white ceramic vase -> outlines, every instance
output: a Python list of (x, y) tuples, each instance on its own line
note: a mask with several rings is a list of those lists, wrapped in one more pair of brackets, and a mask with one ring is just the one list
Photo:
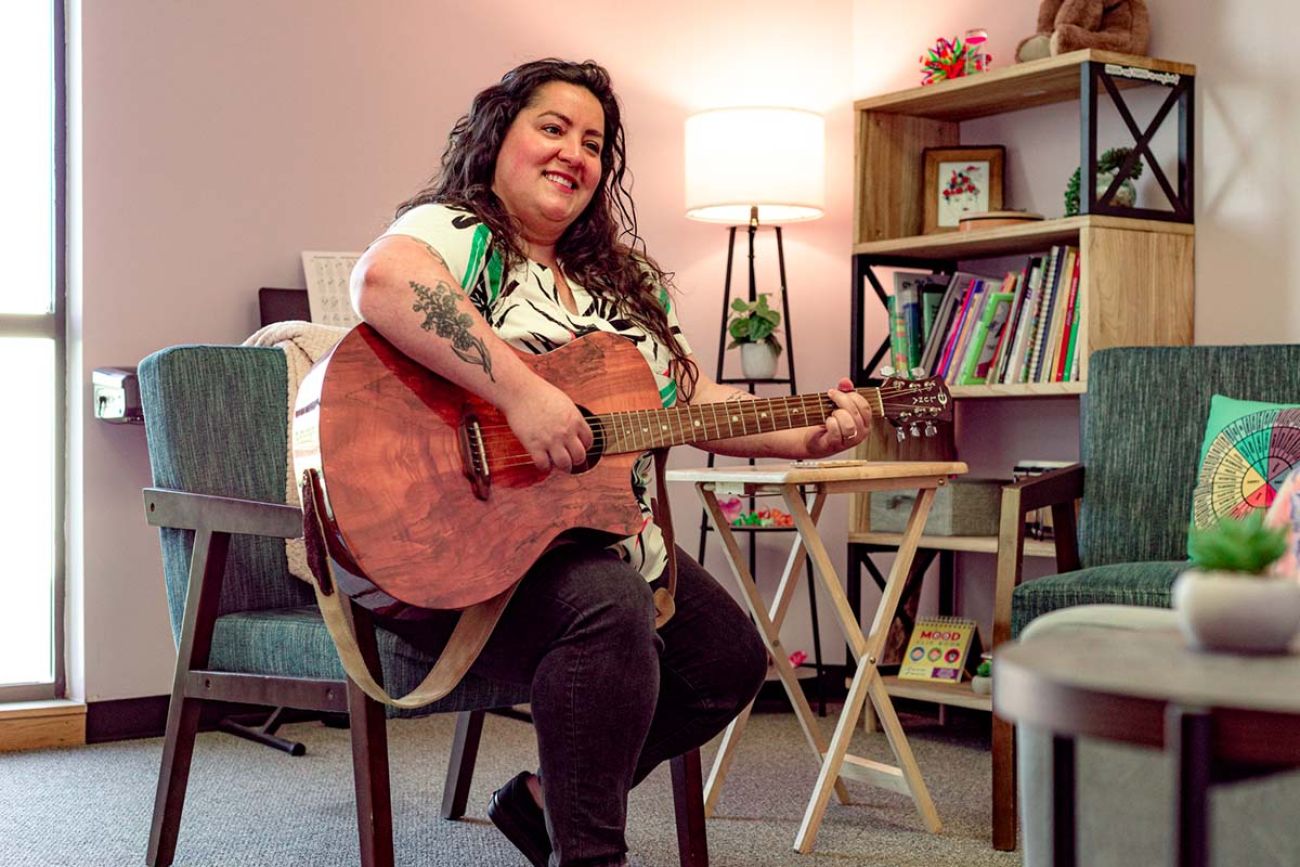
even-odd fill
[(1177, 577), (1172, 588), (1172, 600), (1181, 631), (1192, 646), (1202, 650), (1244, 653), (1285, 653), (1300, 626), (1300, 582), (1288, 577), (1270, 577), (1190, 570)]
[(755, 343), (742, 343), (740, 347), (742, 372), (745, 377), (751, 379), (769, 379), (775, 376), (777, 365), (777, 347), (767, 340)]

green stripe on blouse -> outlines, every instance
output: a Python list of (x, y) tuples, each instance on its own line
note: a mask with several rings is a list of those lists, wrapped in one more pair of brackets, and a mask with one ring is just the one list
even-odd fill
[(668, 408), (675, 405), (677, 398), (677, 385), (675, 381), (671, 380), (660, 390), (661, 400), (664, 408)]
[(500, 252), (494, 249), (489, 258), (486, 268), (489, 297), (488, 303), (493, 304), (498, 300), (502, 287), (503, 261)]
[(480, 223), (474, 230), (471, 247), (465, 272), (461, 280), (461, 287), (467, 292), (471, 291), (475, 280), (483, 268), (483, 260), (490, 236), (490, 231), (486, 225)]

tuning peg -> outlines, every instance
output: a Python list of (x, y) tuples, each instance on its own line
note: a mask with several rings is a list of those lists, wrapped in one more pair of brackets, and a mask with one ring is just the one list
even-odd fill
[(892, 366), (886, 365), (879, 368), (879, 373), (882, 378), (887, 378), (895, 376), (896, 370)]
[(919, 366), (911, 368), (910, 375), (913, 380), (918, 380), (924, 378), (926, 372), (924, 368)]
[(924, 433), (926, 437), (931, 437), (937, 435), (937, 429), (935, 425), (931, 422), (927, 422), (924, 429)]
[(905, 442), (907, 435), (904, 429), (900, 427), (901, 428), (896, 429), (896, 434), (897, 438), (900, 443)]

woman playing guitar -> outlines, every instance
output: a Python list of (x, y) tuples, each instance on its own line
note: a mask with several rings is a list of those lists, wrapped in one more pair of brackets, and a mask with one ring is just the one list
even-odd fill
[[(654, 375), (664, 406), (746, 399), (750, 396), (712, 381), (698, 370), (670, 303), (667, 276), (645, 253), (624, 179), (624, 138), (619, 106), (605, 70), (596, 64), (543, 60), (522, 65), (482, 92), (452, 130), (437, 176), (399, 209), (396, 221), (363, 255), (352, 276), (353, 304), (365, 322), (408, 357), (498, 408), (532, 463), (541, 472), (571, 473), (598, 444), (587, 420), (564, 391), (534, 373), (515, 352), (546, 353), (595, 330), (620, 334), (635, 343)], [(540, 759), (539, 774), (522, 773), (493, 793), (489, 817), (534, 865), (620, 865), (626, 863), (625, 823), (628, 792), (658, 764), (707, 742), (753, 699), (768, 669), (764, 647), (748, 618), (723, 589), (685, 553), (676, 549), (675, 615), (657, 629), (653, 590), (663, 582), (670, 551), (647, 503), (652, 459), (648, 453), (635, 464), (631, 483), (645, 517), (640, 532), (610, 547), (582, 542), (552, 547), (526, 574), (471, 671), (481, 676), (529, 686)], [(827, 394), (835, 407), (823, 424), (699, 443), (718, 454), (802, 459), (826, 457), (863, 440), (872, 416), (866, 402), (845, 379)], [(395, 622), (388, 627), (421, 645), (440, 646), (447, 634), (429, 622)], [(508, 545), (512, 527), (501, 526), (501, 545)]]

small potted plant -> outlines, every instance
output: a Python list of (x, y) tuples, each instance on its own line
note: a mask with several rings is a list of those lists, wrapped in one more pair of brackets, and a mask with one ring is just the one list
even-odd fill
[[(1132, 151), (1130, 147), (1116, 147), (1104, 151), (1097, 161), (1097, 179), (1096, 194), (1099, 198), (1108, 190), (1120, 167)], [(1137, 191), (1134, 181), (1141, 177), (1144, 167), (1140, 158), (1135, 162), (1118, 189), (1110, 204), (1120, 207), (1133, 207), (1136, 201)], [(1081, 190), (1081, 171), (1077, 168), (1068, 183), (1064, 197), (1065, 201), (1065, 217), (1079, 215)]]
[(727, 348), (740, 347), (742, 368), (745, 377), (752, 379), (771, 379), (775, 374), (778, 356), (782, 349), (775, 337), (775, 330), (781, 321), (781, 314), (768, 305), (768, 293), (762, 293), (753, 303), (737, 297), (731, 304), (732, 313), (728, 328), (732, 341)]
[(1172, 587), (1172, 599), (1181, 629), (1191, 645), (1203, 650), (1248, 653), (1278, 653), (1286, 651), (1300, 624), (1300, 585), (1295, 576), (1268, 575), (1268, 568), (1284, 553), (1287, 542), (1285, 527), (1265, 527), (1263, 510), (1256, 510), (1243, 520), (1226, 518), (1206, 530), (1192, 531), (1189, 552), (1195, 568), (1182, 573)]

